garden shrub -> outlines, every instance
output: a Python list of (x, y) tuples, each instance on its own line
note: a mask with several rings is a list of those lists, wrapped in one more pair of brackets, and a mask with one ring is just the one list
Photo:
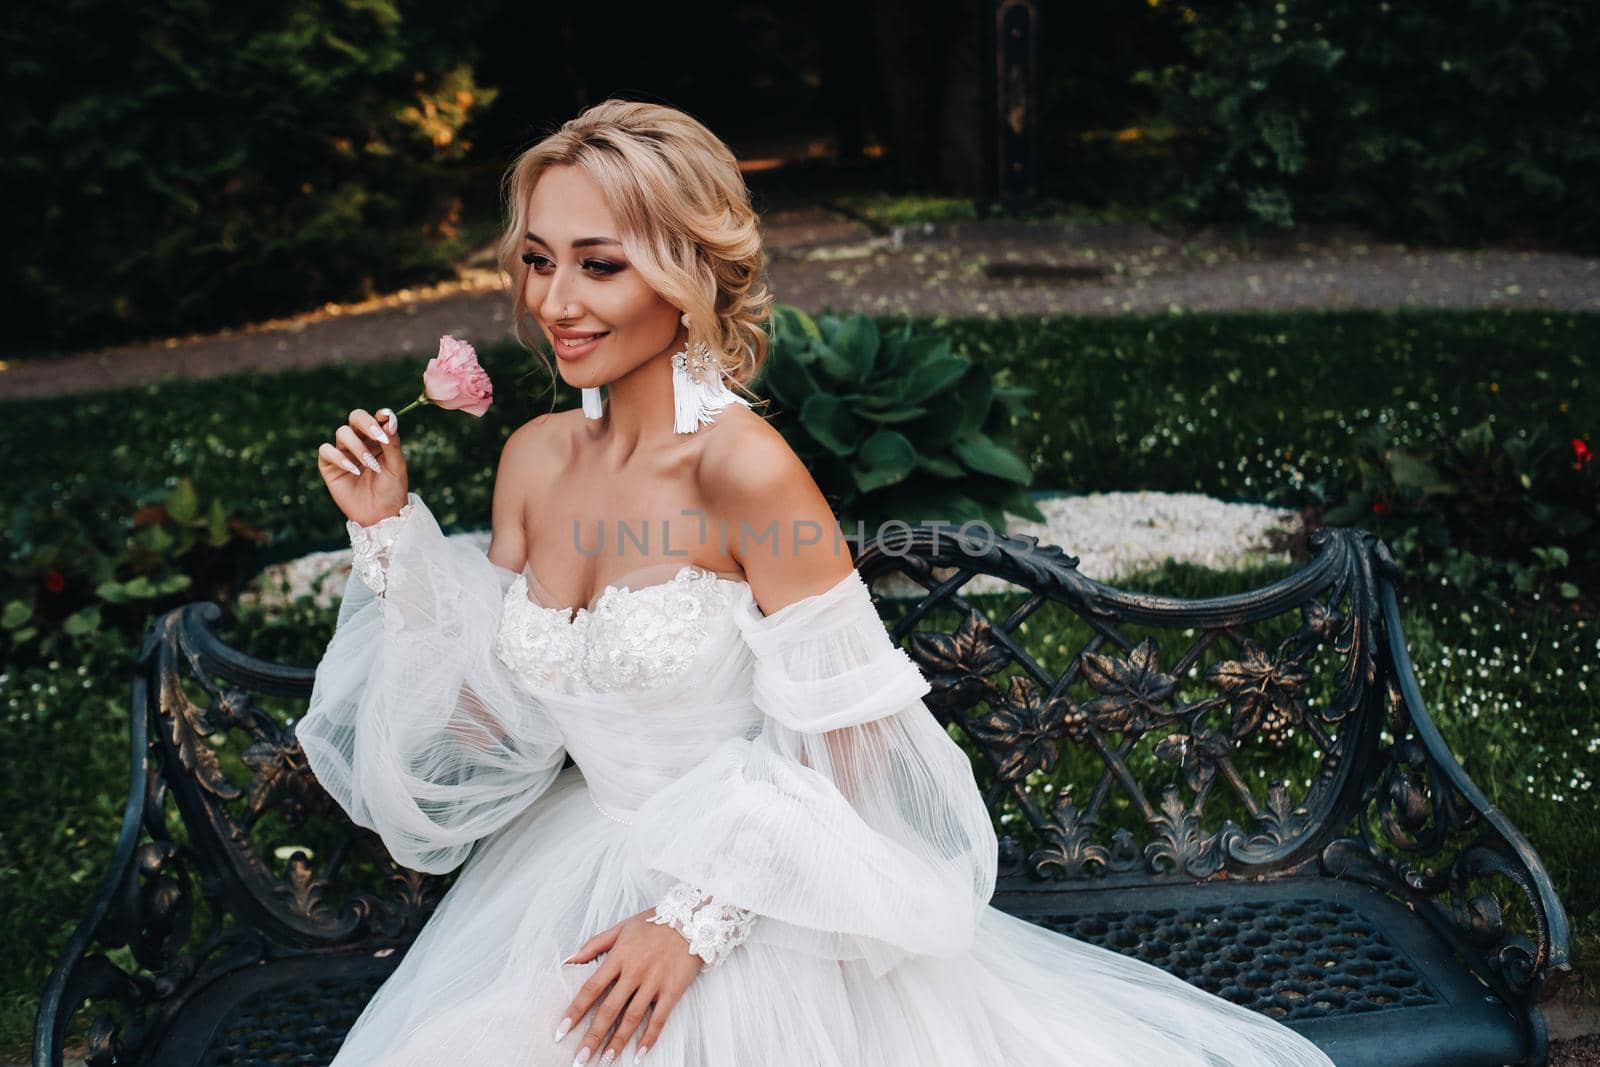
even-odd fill
[(449, 275), (461, 247), (458, 163), (472, 147), (464, 128), (495, 94), (473, 80), (471, 35), (490, 9), (482, 3), (400, 5), (392, 0), (304, 0), (235, 4), (196, 0), (150, 5), (67, 0), (53, 5), (10, 5), (0, 20), (10, 88), (0, 118), (8, 149), (0, 158), (0, 183), (12, 208), (3, 281), (16, 323), (9, 354), (96, 345), (218, 328)]

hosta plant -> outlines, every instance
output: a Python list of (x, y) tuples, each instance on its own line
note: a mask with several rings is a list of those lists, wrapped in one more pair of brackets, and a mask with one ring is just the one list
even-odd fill
[(859, 521), (868, 539), (885, 521), (982, 521), (1003, 533), (1008, 513), (1041, 522), (1044, 517), (1025, 490), (1033, 478), (1029, 466), (1008, 444), (1012, 422), (1034, 390), (995, 383), (989, 371), (952, 352), (948, 338), (913, 330), (910, 321), (882, 333), (869, 316), (811, 315), (782, 303), (772, 311), (770, 353), (752, 389), (771, 400), (773, 422), (810, 469), (849, 537)]

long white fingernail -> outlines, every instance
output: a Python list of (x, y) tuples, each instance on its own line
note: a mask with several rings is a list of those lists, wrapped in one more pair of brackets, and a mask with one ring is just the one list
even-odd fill
[(390, 440), (387, 434), (375, 423), (368, 431), (373, 438), (383, 444), (388, 444)]
[(603, 1055), (599, 1062), (599, 1067), (608, 1067), (615, 1058), (616, 1054), (615, 1049), (607, 1049)]
[(573, 1023), (572, 1019), (564, 1016), (555, 1032), (555, 1041), (558, 1042), (563, 1038), (570, 1029)]
[(645, 1055), (649, 1050), (649, 1046), (642, 1046), (637, 1050), (634, 1063), (637, 1065), (641, 1063)]
[(381, 469), (376, 460), (372, 457), (370, 453), (362, 452), (360, 457), (363, 464), (375, 473), (380, 473)]
[(583, 1067), (590, 1057), (591, 1051), (588, 1047), (584, 1047), (575, 1058), (573, 1062), (573, 1067)]
[(361, 475), (361, 469), (354, 463), (341, 457), (339, 461), (340, 465), (351, 474), (358, 477)]

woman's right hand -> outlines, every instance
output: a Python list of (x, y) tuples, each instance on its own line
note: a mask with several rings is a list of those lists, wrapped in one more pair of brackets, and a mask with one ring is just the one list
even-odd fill
[(398, 432), (398, 420), (391, 410), (383, 407), (377, 414), (388, 419), (383, 426), (362, 408), (351, 411), (346, 425), (340, 426), (334, 435), (334, 443), (323, 443), (318, 450), (318, 467), (332, 499), (347, 518), (362, 526), (370, 526), (385, 518), (398, 515), (408, 498), (408, 477)]

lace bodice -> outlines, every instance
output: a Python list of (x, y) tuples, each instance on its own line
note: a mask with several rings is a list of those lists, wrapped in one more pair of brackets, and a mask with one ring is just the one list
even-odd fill
[(569, 608), (544, 606), (530, 599), (528, 573), (521, 574), (506, 591), (495, 651), (508, 668), (531, 689), (552, 688), (573, 692), (627, 692), (652, 689), (683, 673), (703, 650), (711, 622), (732, 606), (740, 583), (695, 565), (685, 565), (668, 581), (631, 589), (626, 585), (608, 585), (596, 599), (593, 608), (581, 607), (569, 621)]

